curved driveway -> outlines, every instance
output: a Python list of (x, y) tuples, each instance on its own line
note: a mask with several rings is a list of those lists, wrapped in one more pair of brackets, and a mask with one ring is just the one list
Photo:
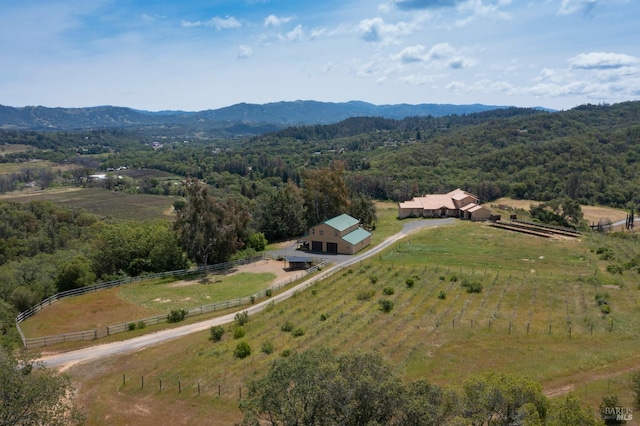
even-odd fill
[[(233, 322), (236, 312), (226, 315), (179, 327), (151, 333), (126, 340), (97, 345), (73, 351), (47, 356), (40, 359), (47, 367), (51, 367), (65, 369), (77, 363), (92, 361), (109, 356), (131, 352), (201, 331), (207, 330), (213, 326)], [(347, 266), (351, 265), (376, 254), (413, 232), (423, 228), (453, 223), (454, 219), (432, 219), (430, 220), (413, 220), (404, 224), (403, 229), (398, 233), (388, 238), (382, 243), (359, 255), (344, 257), (340, 256), (333, 259), (336, 263), (319, 274), (269, 299), (241, 310), (253, 314), (260, 312), (271, 303), (277, 303), (310, 286), (315, 282), (326, 277)]]

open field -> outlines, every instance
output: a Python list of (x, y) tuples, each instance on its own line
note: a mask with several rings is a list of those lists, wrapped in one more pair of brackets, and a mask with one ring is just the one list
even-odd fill
[[(222, 342), (210, 343), (206, 331), (137, 352), (74, 367), (69, 371), (77, 385), (80, 406), (90, 407), (89, 424), (117, 424), (192, 423), (229, 424), (241, 418), (237, 403), (241, 392), (246, 392), (246, 383), (264, 373), (270, 362), (285, 350), (298, 351), (310, 348), (328, 348), (337, 353), (356, 349), (381, 352), (407, 380), (423, 377), (438, 383), (457, 383), (472, 373), (491, 369), (527, 375), (542, 383), (549, 395), (573, 390), (583, 399), (586, 385), (587, 402), (597, 405), (609, 386), (619, 392), (622, 401), (628, 401), (631, 393), (624, 387), (625, 373), (637, 363), (640, 344), (638, 340), (640, 293), (636, 272), (612, 275), (604, 271), (609, 262), (600, 259), (594, 249), (606, 244), (620, 257), (639, 255), (640, 248), (631, 240), (588, 235), (580, 239), (545, 239), (506, 232), (480, 224), (461, 222), (454, 225), (422, 231), (383, 253), (317, 283), (313, 287), (252, 317), (245, 327), (253, 355), (241, 361), (232, 357), (237, 341), (230, 336), (231, 324)], [(595, 302), (595, 294), (605, 294), (612, 312), (603, 315)], [(305, 330), (299, 338), (280, 330), (285, 321)], [(380, 312), (377, 301), (384, 298), (395, 302), (391, 313)], [(467, 293), (461, 283), (477, 282), (483, 286), (481, 293)], [(270, 356), (259, 351), (263, 342), (270, 342), (276, 350)], [(384, 295), (383, 288), (392, 288), (394, 294)], [(406, 279), (413, 279), (415, 286), (408, 288)], [(125, 407), (117, 412), (109, 409), (114, 406)]]
[(36, 150), (38, 149), (30, 145), (20, 144), (4, 144), (0, 146), (0, 155), (2, 155), (26, 152), (30, 150)]
[(77, 207), (82, 208), (101, 217), (108, 217), (121, 220), (153, 220), (158, 219), (169, 220), (173, 218), (172, 207), (174, 199), (170, 197), (142, 194), (131, 194), (106, 190), (98, 188), (65, 187), (43, 190), (45, 191), (27, 191), (13, 192), (0, 195), (0, 200), (6, 200), (26, 203), (35, 200), (47, 200), (68, 207)]
[[(619, 209), (615, 209), (610, 207), (594, 206), (590, 206), (582, 205), (581, 208), (583, 212), (584, 218), (586, 220), (590, 223), (598, 223), (599, 220), (607, 218), (614, 222), (624, 220), (629, 212)], [(498, 206), (499, 204), (509, 206), (513, 208), (518, 208), (528, 210), (532, 204), (536, 205), (540, 202), (528, 200), (516, 200), (508, 198), (501, 198), (489, 204)]]
[(191, 308), (251, 295), (267, 288), (272, 284), (283, 281), (300, 271), (287, 272), (282, 269), (282, 262), (272, 261), (261, 261), (254, 264), (244, 265), (227, 272), (196, 276), (181, 280), (171, 279), (158, 279), (139, 282), (75, 297), (66, 298), (44, 309), (20, 324), (26, 337), (37, 337), (98, 328), (100, 335), (105, 335), (107, 326), (121, 323), (132, 322), (147, 317), (167, 313), (174, 309)]

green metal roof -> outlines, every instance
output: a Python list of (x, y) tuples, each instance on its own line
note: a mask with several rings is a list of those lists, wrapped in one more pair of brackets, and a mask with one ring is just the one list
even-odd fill
[(346, 214), (343, 214), (323, 222), (336, 230), (342, 231), (347, 229), (354, 225), (358, 224), (359, 222), (358, 220)]
[(359, 228), (349, 233), (343, 237), (343, 240), (351, 244), (352, 245), (356, 245), (368, 237), (372, 235), (371, 233), (362, 228)]

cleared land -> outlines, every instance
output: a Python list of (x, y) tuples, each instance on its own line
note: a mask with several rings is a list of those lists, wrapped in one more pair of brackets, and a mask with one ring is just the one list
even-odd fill
[[(247, 382), (263, 374), (268, 365), (283, 352), (325, 347), (337, 352), (355, 350), (380, 351), (407, 380), (423, 377), (438, 383), (456, 383), (475, 372), (493, 369), (527, 375), (541, 382), (550, 393), (574, 390), (582, 398), (583, 383), (593, 383), (587, 391), (590, 403), (603, 397), (603, 381), (615, 379), (621, 403), (631, 405), (631, 393), (624, 389), (624, 375), (640, 348), (636, 333), (640, 323), (637, 313), (640, 299), (636, 273), (613, 275), (603, 272), (609, 262), (600, 259), (594, 249), (607, 244), (619, 257), (640, 255), (640, 249), (626, 240), (597, 236), (568, 240), (552, 240), (501, 231), (481, 224), (461, 222), (452, 226), (422, 231), (381, 254), (322, 281), (311, 288), (249, 319), (245, 339), (253, 349), (251, 357), (240, 361), (232, 357), (237, 340), (231, 338), (231, 324), (222, 342), (210, 343), (207, 331), (133, 353), (75, 367), (69, 370), (78, 385), (80, 406), (91, 407), (89, 424), (156, 424), (160, 422), (229, 424), (240, 419), (237, 401)], [(595, 294), (605, 294), (613, 311), (605, 316), (595, 302)], [(281, 330), (281, 326), (288, 321), (306, 332), (299, 338)], [(394, 308), (388, 315), (379, 310), (377, 301), (383, 298), (394, 301)], [(468, 293), (461, 283), (478, 282), (483, 288), (481, 293)], [(263, 342), (270, 342), (276, 350), (270, 355), (260, 352)], [(391, 295), (382, 294), (385, 287), (394, 289)], [(409, 289), (405, 280), (412, 279), (415, 285)], [(113, 406), (125, 407), (114, 413)], [(447, 297), (437, 298), (442, 290)]]

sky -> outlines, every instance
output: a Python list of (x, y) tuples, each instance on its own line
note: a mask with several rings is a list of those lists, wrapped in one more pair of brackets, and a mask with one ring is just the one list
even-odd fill
[(535, 106), (564, 110), (583, 104), (614, 103), (640, 99), (640, 0), (331, 0), (148, 0), (0, 0), (0, 104), (11, 106), (83, 107), (113, 105), (153, 111), (168, 110), (200, 111), (237, 104), (305, 100), (329, 102), (364, 101), (380, 105), (433, 103)]

